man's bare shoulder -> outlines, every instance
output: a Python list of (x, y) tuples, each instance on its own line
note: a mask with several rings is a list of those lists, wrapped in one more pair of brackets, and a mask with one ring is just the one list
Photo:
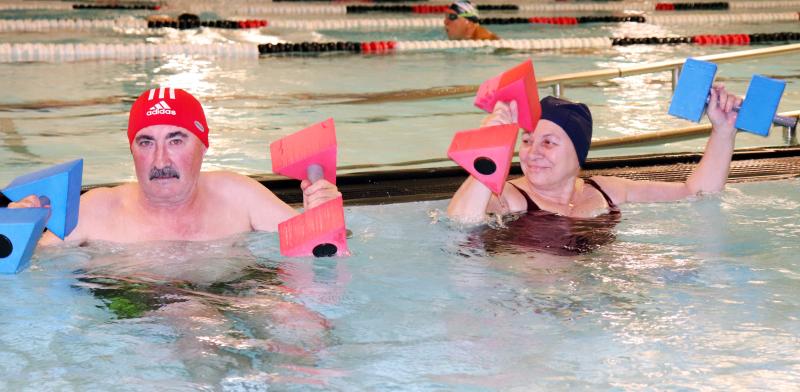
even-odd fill
[(213, 192), (222, 192), (226, 193), (239, 192), (251, 193), (264, 191), (266, 188), (253, 178), (245, 175), (230, 171), (215, 171), (211, 172), (201, 172), (201, 184)]
[(251, 183), (256, 181), (250, 177), (242, 174), (231, 171), (224, 170), (222, 171), (210, 171), (201, 173), (201, 178), (212, 183), (227, 184), (246, 184)]
[(255, 179), (238, 173), (227, 171), (215, 171), (213, 172), (202, 172), (201, 177), (201, 185), (211, 197), (212, 202), (247, 211), (250, 217), (252, 227), (257, 230), (273, 231), (277, 229), (277, 223), (286, 219), (297, 213), (293, 209), (278, 198), (266, 187)]
[(272, 195), (271, 191), (254, 179), (248, 176), (229, 171), (216, 171), (212, 172), (203, 172), (201, 175), (201, 186), (210, 194), (216, 195), (225, 199), (250, 200), (256, 201)]
[(130, 195), (135, 191), (135, 184), (129, 183), (111, 187), (100, 187), (91, 189), (82, 195), (81, 202), (82, 206), (94, 208), (113, 207), (117, 207)]

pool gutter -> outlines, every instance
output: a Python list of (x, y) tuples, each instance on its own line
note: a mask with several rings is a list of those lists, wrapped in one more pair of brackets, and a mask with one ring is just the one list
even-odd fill
[[(452, 196), (468, 174), (458, 166), (372, 171), (343, 174), (338, 176), (337, 183), (347, 205), (383, 204), (446, 199)], [(581, 173), (582, 177), (605, 175), (641, 180), (669, 181), (674, 182), (685, 181), (701, 158), (702, 153), (673, 153), (669, 154), (653, 154), (589, 159)], [(800, 146), (785, 147), (765, 147), (741, 149), (734, 152), (728, 182), (763, 181), (800, 177)], [(251, 176), (289, 204), (302, 204), (302, 196), (297, 181), (270, 174)], [(101, 187), (112, 187), (121, 183), (84, 185), (82, 192)], [(519, 164), (513, 162), (510, 173), (512, 177), (522, 174)], [(10, 201), (0, 193), (0, 207), (5, 207)]]

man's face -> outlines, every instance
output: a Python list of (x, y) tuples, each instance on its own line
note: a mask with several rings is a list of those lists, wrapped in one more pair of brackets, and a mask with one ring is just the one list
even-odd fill
[(137, 178), (140, 186), (148, 200), (159, 203), (174, 203), (183, 201), (189, 198), (196, 188), (204, 155), (206, 149), (202, 142), (192, 133), (183, 128), (170, 125), (155, 125), (144, 128), (136, 134), (131, 147)]
[(455, 11), (448, 9), (444, 19), (444, 24), (446, 33), (449, 39), (454, 40), (462, 40), (471, 38), (474, 28), (474, 24), (468, 20), (462, 17), (458, 17)]

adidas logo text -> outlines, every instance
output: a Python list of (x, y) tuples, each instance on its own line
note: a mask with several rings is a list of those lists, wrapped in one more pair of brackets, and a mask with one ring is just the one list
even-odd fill
[(164, 115), (177, 115), (176, 111), (171, 109), (171, 108), (165, 101), (161, 101), (152, 107), (146, 112), (146, 116), (157, 115), (161, 114)]

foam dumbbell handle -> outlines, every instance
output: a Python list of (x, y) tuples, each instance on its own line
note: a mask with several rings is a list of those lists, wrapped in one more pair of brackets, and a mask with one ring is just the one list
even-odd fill
[[(772, 123), (781, 126), (789, 128), (795, 128), (798, 122), (798, 118), (775, 115), (772, 120)], [(738, 113), (741, 109), (741, 106), (737, 106), (732, 109)], [(707, 105), (710, 101), (710, 95), (706, 100)]]
[[(307, 175), (309, 180), (312, 184), (321, 179), (324, 178), (324, 170), (322, 166), (317, 164), (311, 164), (307, 169)], [(346, 233), (347, 237), (345, 238), (351, 238), (353, 233), (350, 229), (346, 229)]]
[(776, 115), (773, 119), (773, 123), (777, 125), (789, 128), (793, 128), (797, 127), (798, 119), (793, 117), (788, 117)]
[[(774, 124), (782, 126), (791, 128), (797, 126), (798, 119), (793, 117), (789, 117), (777, 115), (775, 115), (772, 120)], [(738, 113), (741, 109), (741, 106), (737, 106), (732, 109)], [(710, 103), (710, 96), (706, 99), (706, 104)]]
[(310, 164), (307, 169), (307, 175), (309, 180), (312, 184), (316, 182), (324, 177), (324, 171), (322, 166), (318, 164)]
[[(772, 123), (781, 126), (789, 128), (796, 128), (798, 120), (795, 118), (776, 115), (772, 118)], [(741, 108), (739, 107), (735, 107), (734, 110), (739, 112)]]

